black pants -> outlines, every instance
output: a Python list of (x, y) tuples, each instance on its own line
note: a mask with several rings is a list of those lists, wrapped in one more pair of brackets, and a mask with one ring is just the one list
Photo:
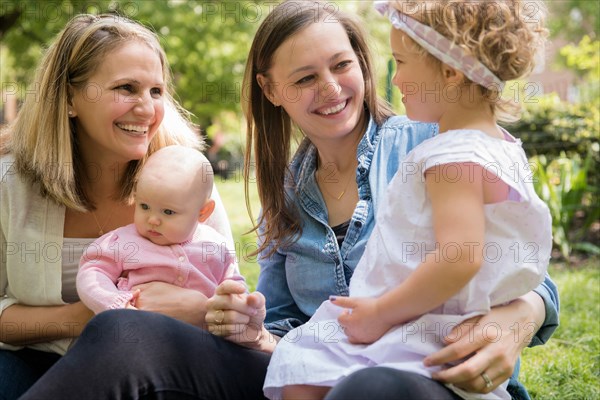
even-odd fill
[[(262, 387), (270, 355), (244, 348), (212, 335), (203, 330), (161, 315), (139, 311), (116, 310), (102, 313), (91, 320), (74, 347), (53, 366), (21, 399), (25, 400), (62, 399), (207, 399), (222, 400), (263, 399)], [(327, 396), (327, 400), (342, 399), (455, 399), (454, 395), (439, 383), (417, 375), (385, 368), (370, 368), (351, 375), (338, 384)]]
[(355, 372), (338, 383), (326, 396), (325, 400), (401, 400), (405, 399), (422, 400), (453, 400), (461, 399), (443, 385), (419, 374), (382, 367), (372, 367)]
[(39, 379), (60, 357), (60, 355), (26, 348), (21, 350), (14, 351), (6, 350), (0, 350), (0, 400), (15, 400), (21, 395)]
[(132, 310), (105, 311), (91, 320), (76, 343), (22, 398), (35, 400), (100, 399), (258, 399), (262, 398), (262, 386), (270, 356), (264, 353), (243, 348), (198, 328), (159, 314)]

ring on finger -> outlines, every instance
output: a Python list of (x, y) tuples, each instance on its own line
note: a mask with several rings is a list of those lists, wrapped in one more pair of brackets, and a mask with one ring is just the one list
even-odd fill
[(491, 379), (489, 377), (484, 371), (482, 374), (481, 372), (481, 377), (482, 377), (485, 383), (485, 388), (489, 388), (493, 387), (493, 383)]
[[(224, 319), (224, 311), (222, 310), (217, 310), (214, 312), (215, 314), (214, 322), (219, 325), (223, 323)], [(221, 317), (217, 318), (217, 316), (218, 314), (216, 313), (220, 313), (219, 316)]]

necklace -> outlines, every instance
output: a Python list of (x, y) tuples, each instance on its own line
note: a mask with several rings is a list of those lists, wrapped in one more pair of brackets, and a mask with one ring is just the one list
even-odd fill
[(336, 196), (332, 194), (327, 190), (326, 185), (325, 186), (326, 181), (321, 178), (321, 174), (319, 173), (323, 170), (317, 170), (317, 180), (321, 182), (321, 189), (329, 196), (333, 198), (338, 201), (344, 196), (349, 186), (351, 179), (354, 174), (349, 174), (349, 176), (345, 184), (343, 189), (340, 194)]
[(94, 219), (99, 229), (98, 234), (99, 232), (99, 236), (105, 235), (104, 234), (104, 226), (106, 226), (110, 220), (112, 216), (112, 213), (110, 214), (108, 218), (104, 223), (105, 224), (101, 225), (100, 224), (96, 216), (95, 211), (92, 210), (91, 212)]

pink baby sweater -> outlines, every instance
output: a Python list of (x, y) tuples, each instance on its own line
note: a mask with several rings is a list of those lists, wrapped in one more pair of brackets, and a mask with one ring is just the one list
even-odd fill
[(79, 296), (86, 306), (96, 313), (109, 309), (124, 308), (132, 296), (131, 288), (137, 285), (154, 281), (160, 281), (186, 288), (198, 290), (208, 297), (212, 296), (217, 285), (227, 278), (244, 282), (244, 278), (239, 273), (234, 251), (227, 248), (226, 239), (214, 229), (204, 224), (199, 224), (192, 240), (180, 244), (165, 246), (155, 244), (138, 234), (134, 223), (107, 233), (94, 242), (85, 250), (81, 259), (76, 283)]

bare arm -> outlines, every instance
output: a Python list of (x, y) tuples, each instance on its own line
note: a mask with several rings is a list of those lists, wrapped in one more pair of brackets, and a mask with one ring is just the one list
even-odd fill
[(84, 327), (94, 314), (80, 302), (57, 306), (42, 306), (34, 307), (15, 304), (5, 309), (0, 316), (0, 342), (15, 345), (24, 345), (50, 341), (65, 338), (71, 338), (79, 336)]

